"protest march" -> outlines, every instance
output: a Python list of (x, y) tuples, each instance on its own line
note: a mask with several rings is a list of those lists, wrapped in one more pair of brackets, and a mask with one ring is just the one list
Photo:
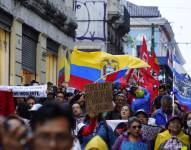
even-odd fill
[(0, 0), (0, 150), (191, 150), (191, 42), (190, 38), (191, 32), (190, 28), (191, 24), (191, 0), (70, 0)]
[[(54, 85), (51, 81), (46, 84), (41, 84), (36, 81), (31, 81), (31, 84), (26, 86), (0, 86), (0, 112), (1, 116), (0, 123), (0, 149), (11, 150), (54, 150), (136, 150), (189, 150), (191, 145), (190, 141), (191, 133), (191, 101), (189, 98), (189, 89), (183, 87), (190, 87), (189, 82), (191, 82), (190, 78), (186, 76), (175, 67), (174, 70), (174, 83), (171, 89), (168, 88), (168, 83), (161, 84), (151, 73), (158, 74), (160, 69), (157, 63), (149, 60), (154, 58), (148, 53), (145, 39), (143, 37), (143, 42), (141, 48), (141, 56), (138, 58), (128, 55), (112, 55), (102, 51), (92, 52), (83, 52), (75, 48), (71, 54), (70, 63), (67, 64), (65, 57), (59, 67), (60, 71), (59, 73), (58, 86)], [(173, 56), (175, 63), (180, 66), (178, 60)], [(68, 83), (66, 86), (62, 83)]]

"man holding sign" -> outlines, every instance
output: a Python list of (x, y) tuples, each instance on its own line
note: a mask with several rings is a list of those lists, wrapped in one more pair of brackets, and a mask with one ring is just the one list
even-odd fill
[(105, 120), (103, 120), (102, 115), (103, 112), (105, 112), (113, 110), (112, 97), (113, 96), (112, 91), (112, 83), (99, 83), (101, 84), (95, 83), (97, 84), (91, 84), (86, 86), (86, 93), (85, 97), (86, 101), (86, 108), (88, 115), (87, 119), (83, 122), (85, 122), (78, 135), (83, 149), (86, 145), (94, 136), (99, 135), (105, 142), (108, 146), (109, 149), (111, 149), (112, 145), (113, 145), (116, 138), (113, 131), (110, 126), (107, 125)]

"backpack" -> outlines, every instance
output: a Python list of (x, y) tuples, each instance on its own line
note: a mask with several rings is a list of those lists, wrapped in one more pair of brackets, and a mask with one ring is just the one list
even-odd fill
[(185, 144), (175, 137), (171, 137), (173, 138), (167, 140), (162, 144), (160, 145), (159, 150), (180, 150), (184, 147), (186, 147)]

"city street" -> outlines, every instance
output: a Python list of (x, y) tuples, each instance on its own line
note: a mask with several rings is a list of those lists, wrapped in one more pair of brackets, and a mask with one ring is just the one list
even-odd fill
[(191, 61), (190, 20), (191, 2), (187, 0), (157, 0), (153, 1), (139, 0), (0, 0), (0, 150), (191, 150)]

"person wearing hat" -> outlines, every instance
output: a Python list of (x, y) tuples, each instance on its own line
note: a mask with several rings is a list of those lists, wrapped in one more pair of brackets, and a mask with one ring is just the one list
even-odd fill
[[(142, 109), (138, 110), (135, 114), (135, 115), (137, 118), (141, 123), (143, 127), (142, 130), (142, 135), (143, 139), (147, 139), (149, 143), (151, 148), (154, 148), (155, 138), (157, 137), (151, 138), (152, 137), (149, 132), (145, 131), (148, 129), (144, 129), (144, 125), (146, 125), (148, 127), (150, 126), (148, 125), (155, 126), (155, 119), (153, 118), (149, 118), (149, 114), (147, 113)], [(157, 134), (158, 133), (154, 134), (157, 135)], [(151, 131), (152, 133), (152, 130)]]
[(154, 150), (172, 150), (170, 149), (177, 150), (183, 149), (185, 150), (189, 150), (190, 144), (189, 136), (183, 133), (182, 128), (182, 122), (181, 118), (177, 116), (174, 116), (170, 118), (166, 125), (167, 130), (161, 133), (159, 133), (156, 139), (155, 146)]
[(141, 123), (142, 124), (148, 125), (146, 124), (148, 124), (149, 116), (143, 109), (138, 110), (135, 114), (135, 115), (137, 118)]
[(149, 108), (150, 102), (150, 94), (148, 90), (144, 88), (140, 87), (135, 91), (136, 97), (133, 101), (132, 104), (132, 108), (133, 112), (135, 112), (140, 109), (144, 109), (144, 112), (145, 110), (148, 114), (150, 111), (150, 106)]
[(87, 144), (85, 148), (85, 150), (108, 150), (107, 144), (105, 143), (103, 139), (99, 136), (96, 136), (92, 138)]
[(32, 108), (28, 110), (31, 111), (38, 111), (38, 109), (39, 109), (43, 106), (40, 104), (35, 104), (31, 107)]

